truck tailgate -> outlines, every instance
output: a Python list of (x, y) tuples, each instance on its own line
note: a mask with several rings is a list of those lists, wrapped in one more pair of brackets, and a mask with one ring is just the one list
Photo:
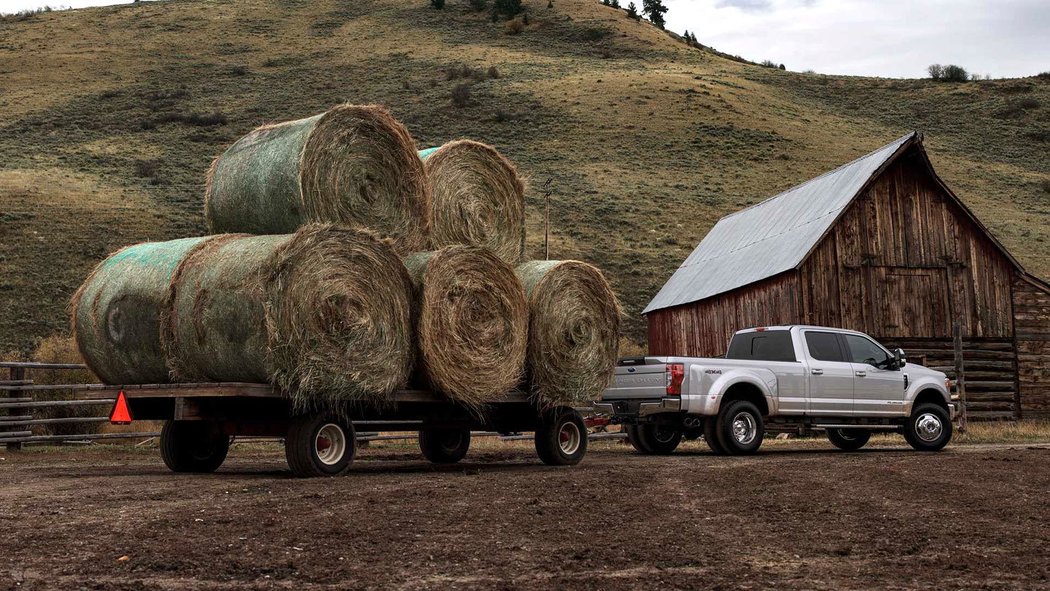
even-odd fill
[(665, 396), (667, 386), (666, 363), (649, 363), (643, 365), (621, 366), (616, 367), (612, 385), (605, 391), (602, 398), (606, 400), (629, 399), (658, 399)]

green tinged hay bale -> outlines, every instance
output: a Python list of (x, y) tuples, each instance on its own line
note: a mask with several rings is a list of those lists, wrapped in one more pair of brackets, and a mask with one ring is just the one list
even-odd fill
[(398, 252), (407, 253), (426, 248), (428, 241), (430, 190), (413, 141), (406, 128), (381, 106), (341, 105), (314, 117), (259, 127), (233, 144), (215, 160), (208, 172), (205, 193), (205, 216), (212, 233), (243, 232), (254, 234), (286, 234), (309, 222), (331, 222), (366, 228), (393, 239)]
[(622, 312), (616, 296), (600, 271), (591, 265), (577, 261), (529, 261), (517, 267), (516, 272), (527, 294), (529, 306), (529, 335), (527, 371), (531, 392), (540, 402), (587, 402), (597, 399), (610, 382), (618, 354), (618, 334)]
[(179, 380), (272, 382), (302, 407), (321, 408), (344, 401), (382, 404), (390, 393), (406, 386), (413, 364), (412, 316), (412, 283), (403, 265), (390, 244), (365, 231), (324, 224), (311, 224), (290, 235), (265, 236), (221, 235), (199, 245), (180, 265), (171, 283), (161, 332), (169, 363)]
[(95, 268), (75, 294), (71, 303), (71, 321), (73, 335), (84, 361), (95, 375), (107, 384), (162, 383), (170, 380), (159, 336), (159, 316), (172, 274), (189, 251), (206, 239), (202, 238), (186, 238), (164, 242), (148, 242), (123, 248), (106, 259)]
[(469, 244), (487, 247), (504, 260), (516, 266), (524, 257), (525, 237), (525, 208), (524, 201), (525, 185), (514, 165), (491, 146), (471, 140), (460, 140), (448, 143), (435, 150), (426, 150), (419, 152), (432, 190), (431, 213), (431, 242), (434, 248), (455, 244)]
[(416, 328), (420, 367), (427, 385), (468, 406), (476, 408), (502, 395), (520, 383), (526, 353), (528, 312), (524, 292), (513, 268), (488, 250), (473, 246), (457, 245), (408, 257), (405, 262), (416, 288), (417, 324)]

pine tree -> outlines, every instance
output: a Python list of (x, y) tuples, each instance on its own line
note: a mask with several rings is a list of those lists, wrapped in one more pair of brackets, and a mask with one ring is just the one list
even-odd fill
[(664, 4), (662, 0), (643, 0), (643, 13), (647, 15), (650, 21), (655, 25), (661, 29), (663, 29), (666, 23), (664, 16), (668, 9)]
[(640, 20), (641, 17), (637, 11), (637, 7), (633, 1), (628, 4), (627, 13), (627, 17), (636, 20)]
[(620, 0), (612, 0), (612, 7), (618, 9), (622, 8), (621, 7)]

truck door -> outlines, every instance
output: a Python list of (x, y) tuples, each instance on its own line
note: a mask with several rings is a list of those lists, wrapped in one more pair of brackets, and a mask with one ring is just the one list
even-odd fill
[(883, 348), (871, 339), (860, 335), (842, 334), (843, 338), (855, 376), (854, 389), (854, 414), (866, 416), (898, 416), (904, 411), (905, 384), (904, 371), (892, 368), (893, 357)]
[(809, 368), (808, 409), (807, 414), (815, 416), (840, 415), (853, 415), (854, 399), (854, 371), (853, 364), (849, 362), (838, 334), (824, 331), (807, 330), (803, 332), (806, 343)]

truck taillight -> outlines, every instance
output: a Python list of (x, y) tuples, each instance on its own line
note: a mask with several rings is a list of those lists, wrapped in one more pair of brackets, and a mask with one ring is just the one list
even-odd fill
[(681, 396), (681, 388), (684, 378), (684, 364), (678, 363), (672, 363), (666, 365), (666, 394), (670, 396)]

